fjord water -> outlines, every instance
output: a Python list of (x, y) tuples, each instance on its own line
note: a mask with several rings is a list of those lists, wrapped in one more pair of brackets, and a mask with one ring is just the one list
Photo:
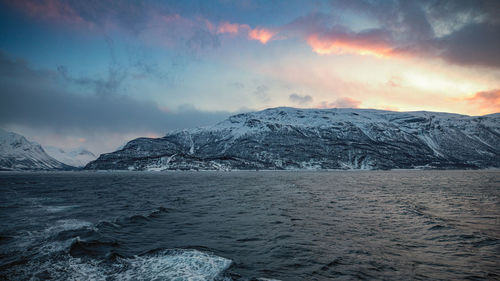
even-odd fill
[(354, 172), (95, 172), (23, 173), (0, 173), (0, 279), (15, 280), (37, 279), (74, 280), (233, 280), (272, 279), (286, 280), (429, 279), (435, 280), (484, 279), (500, 279), (500, 175), (498, 171), (376, 171)]

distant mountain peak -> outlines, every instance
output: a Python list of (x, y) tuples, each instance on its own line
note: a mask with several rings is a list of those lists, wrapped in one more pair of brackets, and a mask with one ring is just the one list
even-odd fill
[(49, 146), (46, 149), (47, 153), (52, 157), (65, 164), (76, 167), (84, 167), (88, 163), (98, 158), (91, 152), (85, 148), (81, 147), (73, 149), (67, 149), (65, 150), (57, 147)]
[(70, 169), (71, 167), (58, 161), (47, 154), (40, 144), (28, 141), (25, 137), (16, 133), (10, 132), (0, 129), (0, 170), (59, 170)]

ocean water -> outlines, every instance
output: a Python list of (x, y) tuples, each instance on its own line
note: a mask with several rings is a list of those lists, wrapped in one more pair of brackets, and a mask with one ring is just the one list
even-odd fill
[(0, 279), (13, 280), (330, 280), (500, 280), (500, 171), (386, 171), (340, 172), (262, 172), (104, 172), (0, 173)]

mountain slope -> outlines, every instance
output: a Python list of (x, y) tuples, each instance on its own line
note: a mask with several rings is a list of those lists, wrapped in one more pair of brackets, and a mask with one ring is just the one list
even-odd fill
[(28, 141), (25, 137), (15, 133), (5, 131), (0, 128), (0, 170), (64, 170), (74, 168), (56, 160), (48, 155), (38, 143)]
[(44, 148), (48, 155), (49, 155), (60, 162), (75, 167), (84, 167), (88, 163), (98, 158), (91, 152), (84, 148), (79, 148), (71, 150), (64, 150), (53, 146), (49, 146)]
[(141, 138), (130, 141), (123, 149), (103, 155), (87, 165), (85, 169), (118, 169), (141, 170), (185, 169), (383, 169), (427, 167), (432, 168), (475, 168), (500, 167), (500, 116), (496, 115), (473, 117), (455, 114), (428, 112), (397, 112), (362, 109), (313, 109), (273, 108), (266, 110), (232, 116), (214, 126), (171, 132), (161, 139)]

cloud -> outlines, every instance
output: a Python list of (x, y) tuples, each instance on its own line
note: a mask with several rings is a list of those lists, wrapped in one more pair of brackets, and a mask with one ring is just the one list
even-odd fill
[[(232, 23), (225, 20), (216, 25), (202, 13), (195, 15), (188, 11), (190, 5), (183, 6), (176, 3), (160, 3), (137, 1), (118, 1), (114, 0), (92, 1), (86, 1), (70, 0), (66, 1), (56, 0), (19, 0), (9, 4), (33, 18), (49, 21), (59, 24), (67, 24), (81, 26), (97, 32), (108, 32), (116, 29), (136, 35), (150, 43), (171, 46), (183, 43), (192, 50), (197, 50), (209, 47), (215, 48), (220, 46), (219, 34), (229, 34), (233, 35), (244, 34), (251, 40), (256, 40), (265, 45), (276, 33), (267, 28), (259, 27), (252, 30), (248, 24)], [(197, 4), (203, 7), (203, 2)]]
[(165, 6), (154, 2), (109, 0), (95, 1), (86, 1), (70, 0), (66, 1), (56, 0), (20, 0), (9, 4), (33, 18), (48, 21), (59, 25), (84, 27), (88, 31), (106, 36), (117, 31), (124, 32), (137, 37), (145, 43), (157, 46), (170, 47), (174, 46), (186, 47), (191, 52), (210, 47), (214, 48), (219, 47), (220, 42), (212, 23), (201, 16), (189, 18), (176, 13), (170, 4)]
[(64, 23), (68, 23), (78, 25), (82, 25), (82, 24), (90, 26), (91, 23), (82, 18), (78, 13), (69, 3), (56, 0), (43, 0), (39, 1), (25, 0), (11, 1), (9, 4), (20, 10), (33, 17), (40, 18), (44, 20), (49, 20)]
[[(140, 30), (137, 35), (138, 39), (147, 45), (158, 46), (168, 49), (177, 49), (178, 51), (185, 52), (190, 56), (194, 55), (199, 51), (205, 49), (213, 49), (220, 46), (220, 38), (213, 23), (202, 17), (188, 18), (178, 14), (174, 14), (160, 11), (153, 11), (146, 22), (144, 28)], [(129, 32), (125, 28), (123, 32)]]
[(313, 51), (321, 55), (338, 54), (346, 54), (369, 55), (377, 57), (382, 57), (391, 56), (393, 53), (393, 49), (384, 37), (381, 31), (377, 30), (373, 30), (357, 33), (340, 32), (335, 30), (332, 30), (322, 35), (316, 34), (312, 34), (308, 36), (307, 41)]
[(293, 93), (289, 96), (289, 100), (294, 103), (300, 105), (306, 105), (312, 102), (313, 98), (309, 95), (301, 95), (294, 93)]
[[(500, 53), (497, 48), (500, 44), (500, 21), (497, 16), (500, 11), (500, 1), (426, 1), (391, 1), (337, 0), (331, 2), (334, 8), (332, 15), (320, 14), (320, 17), (306, 16), (294, 21), (286, 26), (287, 32), (304, 39), (313, 51), (321, 55), (353, 54), (380, 57), (396, 57), (438, 58), (452, 64), (467, 66), (476, 66), (500, 68)], [(358, 14), (363, 14), (377, 23), (373, 27), (356, 31), (340, 24), (337, 18), (336, 14), (350, 10)]]
[(391, 76), (389, 80), (387, 81), (387, 85), (392, 88), (395, 88), (402, 87), (402, 82), (403, 82), (401, 77), (397, 76)]
[(68, 69), (64, 66), (61, 65), (57, 67), (57, 71), (61, 74), (62, 78), (70, 83), (85, 87), (88, 87), (92, 89), (96, 95), (103, 96), (110, 95), (116, 93), (120, 88), (124, 81), (128, 75), (125, 69), (117, 67), (111, 66), (108, 69), (108, 73), (106, 78), (97, 78), (85, 77), (79, 78), (71, 77), (68, 73)]
[(499, 50), (500, 46), (500, 25), (494, 25), (487, 23), (480, 24), (471, 24), (442, 38), (436, 39), (433, 43), (440, 51), (440, 56), (449, 62), (462, 65), (479, 65), (491, 67), (500, 67), (500, 54)]
[(357, 108), (361, 105), (361, 101), (348, 97), (342, 97), (344, 98), (339, 98), (336, 100), (332, 102), (328, 102), (324, 101), (317, 105), (318, 108)]
[[(280, 38), (303, 39), (316, 54), (325, 55), (352, 54), (380, 57), (409, 56), (422, 58), (440, 58), (452, 64), (500, 68), (500, 54), (497, 50), (500, 43), (500, 1), (476, 0), (436, 1), (432, 0), (410, 1), (331, 0), (331, 8), (319, 13), (316, 9), (306, 9), (313, 12), (296, 19), (287, 24), (270, 29), (264, 25), (252, 29), (249, 24), (231, 22), (223, 18), (230, 17), (229, 12), (244, 13), (248, 7), (241, 9), (247, 5), (233, 4), (210, 5), (201, 0), (188, 3), (108, 0), (97, 1), (59, 0), (19, 0), (17, 1), (6, 1), (7, 5), (12, 6), (34, 18), (60, 23), (84, 26), (97, 32), (107, 32), (116, 29), (137, 35), (146, 42), (164, 46), (172, 46), (179, 45), (193, 51), (208, 48), (216, 48), (220, 46), (220, 34), (243, 35), (250, 39), (266, 44), (281, 34)], [(353, 29), (342, 25), (343, 16), (347, 11), (361, 16), (372, 25), (363, 29)], [(273, 11), (286, 10), (291, 4), (260, 5), (259, 3), (247, 4), (255, 8), (268, 9)], [(236, 16), (247, 20), (253, 17)]]
[(225, 22), (221, 22), (217, 28), (217, 34), (227, 34), (236, 35), (246, 33), (249, 39), (253, 40), (257, 40), (263, 44), (265, 44), (272, 39), (277, 32), (265, 28), (259, 27), (252, 29), (248, 24), (244, 24)]
[(322, 55), (333, 55), (346, 54), (367, 55), (379, 57), (385, 57), (395, 55), (394, 51), (397, 47), (391, 31), (385, 28), (381, 27), (366, 28), (362, 30), (356, 31), (342, 24), (341, 19), (337, 14), (351, 6), (346, 4), (341, 6), (341, 8), (335, 7), (335, 11), (330, 14), (315, 12), (296, 19), (282, 28), (282, 32), (289, 38), (300, 38), (306, 42), (311, 48), (313, 52)]
[(493, 89), (493, 90), (477, 92), (472, 96), (465, 99), (467, 101), (471, 104), (473, 104), (480, 107), (482, 113), (496, 113), (500, 112), (500, 89)]
[[(82, 93), (78, 91), (78, 84), (92, 85), (99, 88), (101, 84), (96, 79), (64, 77), (68, 75), (66, 70), (34, 70), (24, 61), (11, 59), (0, 52), (0, 83), (2, 87), (2, 93), (0, 97), (0, 127), (7, 127), (18, 126), (32, 128), (43, 131), (51, 131), (57, 134), (72, 134), (76, 132), (81, 136), (98, 133), (105, 134), (126, 135), (148, 133), (163, 135), (169, 130), (208, 125), (218, 122), (229, 116), (231, 112), (207, 112), (198, 110), (193, 107), (185, 107), (168, 111), (164, 109), (154, 102), (146, 100), (138, 100), (118, 92), (102, 95), (98, 89), (95, 93)], [(115, 85), (109, 88), (116, 89)], [(104, 83), (104, 88), (109, 87)]]
[(256, 96), (262, 101), (267, 102), (270, 100), (269, 93), (269, 87), (265, 85), (258, 85), (253, 92), (255, 96)]
[(104, 28), (108, 28), (113, 25), (117, 25), (130, 32), (134, 33), (138, 33), (146, 27), (149, 20), (154, 12), (160, 12), (159, 7), (151, 2), (147, 3), (142, 1), (130, 1), (108, 0), (94, 1), (64, 0), (19, 0), (7, 3), (30, 16), (30, 17), (49, 21), (59, 24), (68, 24), (83, 27), (94, 30), (98, 30)]
[(149, 62), (148, 57), (133, 53), (129, 53), (127, 59), (128, 63), (124, 65), (117, 62), (113, 40), (110, 39), (106, 40), (110, 55), (110, 59), (107, 71), (106, 76), (86, 76), (78, 77), (71, 75), (67, 67), (63, 65), (57, 65), (57, 73), (67, 84), (79, 86), (82, 88), (89, 89), (97, 95), (102, 96), (112, 95), (117, 93), (126, 87), (126, 82), (135, 81), (146, 78), (155, 78), (160, 79), (165, 83), (170, 82), (166, 74), (165, 74), (159, 69), (157, 64)]
[(218, 34), (222, 34), (227, 33), (235, 35), (240, 33), (242, 30), (246, 32), (251, 29), (250, 28), (249, 25), (245, 24), (231, 23), (226, 21), (221, 23), (220, 23), (217, 28), (217, 32)]
[(208, 47), (215, 48), (219, 47), (220, 45), (220, 41), (219, 37), (215, 34), (214, 34), (207, 30), (201, 29), (197, 29), (191, 36), (187, 41), (186, 44), (189, 48), (194, 49), (203, 49)]
[(245, 86), (242, 82), (236, 81), (234, 82), (227, 83), (229, 84), (227, 85), (231, 88), (237, 89), (240, 90), (245, 88)]
[(249, 38), (251, 39), (260, 41), (262, 44), (266, 44), (269, 40), (271, 40), (276, 33), (268, 29), (264, 28), (257, 28), (250, 30), (250, 32), (248, 34)]

